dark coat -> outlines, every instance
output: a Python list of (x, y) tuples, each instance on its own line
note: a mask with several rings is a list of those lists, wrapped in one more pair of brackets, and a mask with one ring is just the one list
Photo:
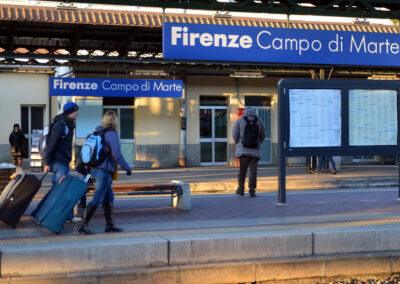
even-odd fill
[(58, 163), (68, 166), (72, 159), (72, 156), (73, 132), (75, 127), (75, 121), (64, 115), (60, 114), (53, 119), (57, 120), (50, 131), (47, 143), (45, 154), (45, 164), (50, 165), (53, 163)]
[(244, 116), (237, 120), (232, 130), (233, 136), (234, 141), (236, 145), (236, 149), (235, 153), (237, 158), (244, 156), (250, 156), (262, 159), (262, 142), (264, 141), (266, 134), (265, 126), (262, 120), (258, 118), (257, 122), (259, 129), (259, 144), (257, 148), (247, 148), (243, 146), (242, 137), (244, 136), (246, 125), (247, 124), (243, 117), (248, 117), (249, 120), (254, 120), (257, 116), (256, 112), (251, 109), (245, 110)]
[(11, 151), (13, 156), (16, 155), (20, 156), (23, 155), (25, 142), (25, 137), (21, 130), (17, 131), (12, 131), (9, 137), (9, 142), (12, 147), (12, 149)]

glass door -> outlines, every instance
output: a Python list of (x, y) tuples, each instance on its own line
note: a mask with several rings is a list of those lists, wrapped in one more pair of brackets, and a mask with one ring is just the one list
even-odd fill
[(255, 109), (258, 116), (263, 122), (265, 126), (266, 133), (266, 137), (262, 144), (262, 157), (259, 164), (272, 164), (272, 156), (271, 133), (271, 106), (272, 98), (267, 96), (245, 96), (245, 107), (251, 107)]
[(32, 146), (32, 133), (37, 131), (43, 130), (44, 126), (44, 106), (21, 106), (21, 125), (20, 123), (21, 130), (25, 136), (26, 140), (25, 145), (25, 150), (24, 152), (29, 158)]
[(119, 119), (119, 129), (118, 131), (120, 139), (122, 153), (125, 159), (131, 167), (133, 167), (135, 158), (134, 143), (134, 110), (133, 106), (106, 106), (102, 109), (104, 113), (111, 110), (115, 112)]
[(253, 107), (256, 109), (258, 117), (262, 120), (265, 126), (266, 134), (265, 139), (262, 144), (262, 157), (259, 163), (262, 164), (271, 164), (272, 162), (271, 151), (272, 153), (271, 136), (271, 108), (269, 107)]
[(223, 106), (200, 106), (200, 141), (201, 165), (227, 165), (227, 155), (228, 151), (227, 142), (227, 107)]

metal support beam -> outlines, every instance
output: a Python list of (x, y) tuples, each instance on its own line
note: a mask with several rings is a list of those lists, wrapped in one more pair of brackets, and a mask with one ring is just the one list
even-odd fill
[(130, 50), (130, 46), (132, 42), (135, 38), (137, 34), (137, 30), (136, 28), (132, 28), (129, 33), (124, 42), (123, 43), (121, 50), (120, 56), (124, 57), (128, 56), (128, 54)]
[(6, 48), (7, 53), (13, 53), (14, 49), (14, 42), (16, 31), (17, 26), (17, 22), (14, 22), (11, 27), (10, 32), (8, 36)]
[(74, 37), (72, 40), (72, 42), (71, 55), (72, 55), (76, 56), (79, 49), (79, 45), (85, 25), (80, 25), (76, 30)]

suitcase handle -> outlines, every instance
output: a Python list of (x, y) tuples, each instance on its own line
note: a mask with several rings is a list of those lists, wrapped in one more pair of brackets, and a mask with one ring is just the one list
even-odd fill
[(86, 176), (84, 180), (85, 183), (88, 183), (89, 179), (92, 177), (91, 174), (90, 174), (86, 175)]
[(49, 173), (43, 173), (45, 174), (41, 177), (40, 182), (41, 183), (42, 183), (44, 179), (47, 175)]

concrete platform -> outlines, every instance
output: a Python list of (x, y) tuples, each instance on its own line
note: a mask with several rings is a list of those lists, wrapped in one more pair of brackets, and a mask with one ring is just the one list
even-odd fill
[[(400, 204), (397, 188), (377, 188), (373, 189), (351, 189), (316, 191), (293, 191), (288, 193), (288, 205), (278, 206), (276, 193), (259, 193), (257, 198), (242, 197), (230, 194), (210, 195), (197, 195), (192, 198), (192, 211), (182, 211), (170, 207), (170, 197), (153, 197), (117, 198), (116, 203), (115, 222), (125, 228), (126, 232), (119, 234), (104, 234), (104, 221), (101, 211), (96, 214), (90, 227), (100, 234), (93, 236), (80, 236), (74, 230), (74, 224), (67, 224), (62, 234), (57, 236), (38, 226), (27, 215), (23, 218), (20, 226), (14, 230), (1, 224), (0, 229), (1, 272), (0, 283), (112, 283), (116, 281), (120, 283), (244, 283), (248, 282), (273, 283), (320, 283), (331, 278), (376, 275), (387, 275), (400, 271)], [(35, 207), (36, 200), (27, 213)]]

